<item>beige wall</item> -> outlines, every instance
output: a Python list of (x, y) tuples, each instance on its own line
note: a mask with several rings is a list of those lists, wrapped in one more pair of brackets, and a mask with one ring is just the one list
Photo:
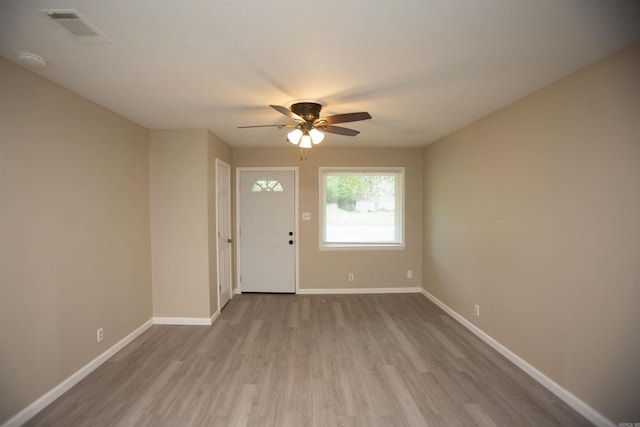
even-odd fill
[(186, 317), (205, 318), (211, 316), (209, 289), (208, 186), (208, 148), (207, 131), (203, 129), (188, 130), (151, 130), (150, 137), (151, 231), (153, 296), (154, 317)]
[[(308, 151), (306, 160), (300, 161), (300, 151), (294, 147), (271, 149), (234, 149), (234, 167), (279, 166), (299, 166), (300, 197), (299, 212), (311, 212), (311, 221), (299, 221), (299, 243), (300, 289), (342, 288), (372, 288), (417, 287), (421, 286), (422, 256), (422, 149), (341, 149), (318, 146)], [(319, 250), (319, 170), (320, 166), (405, 166), (405, 232), (406, 250), (334, 251)], [(413, 270), (413, 279), (407, 279), (406, 270)], [(348, 273), (354, 273), (355, 281), (347, 281)]]
[[(425, 222), (424, 251), (424, 285), (425, 289), (615, 423), (640, 420), (640, 331), (640, 76), (640, 43), (501, 110), (424, 149)], [(473, 316), (473, 304), (481, 305), (481, 317)]]
[[(152, 317), (149, 231), (148, 131), (141, 127), (0, 57), (0, 423), (11, 417), (147, 321)], [(96, 343), (96, 328), (104, 327), (104, 341)]]
[(217, 288), (215, 210), (215, 159), (217, 155), (230, 164), (231, 160), (231, 149), (214, 135), (205, 129), (185, 130), (154, 130), (150, 131), (151, 233), (154, 317), (203, 318), (211, 317), (217, 310)]

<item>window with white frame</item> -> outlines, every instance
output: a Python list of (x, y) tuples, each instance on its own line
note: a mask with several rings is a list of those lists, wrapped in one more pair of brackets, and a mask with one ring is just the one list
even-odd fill
[(320, 208), (321, 225), (320, 248), (325, 249), (337, 248), (348, 249), (404, 248), (403, 214), (404, 176), (404, 167), (348, 168), (337, 168), (321, 167), (320, 172)]

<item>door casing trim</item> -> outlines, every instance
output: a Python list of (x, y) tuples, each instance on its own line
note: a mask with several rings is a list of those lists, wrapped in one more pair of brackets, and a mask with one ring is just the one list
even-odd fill
[[(232, 184), (231, 180), (232, 174), (232, 170), (231, 165), (216, 157), (215, 162), (215, 167), (214, 174), (216, 181), (215, 203), (216, 243), (216, 264), (217, 292), (218, 296), (217, 301), (217, 313), (220, 313), (222, 308), (220, 302), (221, 298), (220, 285), (220, 249), (218, 233), (220, 229), (217, 201), (218, 203), (218, 193), (217, 195), (218, 187), (217, 178), (219, 165), (223, 165), (229, 169), (229, 181), (228, 196), (229, 200), (228, 207), (228, 212), (227, 212), (229, 220), (231, 220), (232, 190)], [(233, 273), (233, 249), (230, 254), (229, 267), (230, 276), (229, 291), (230, 296), (229, 301), (233, 298), (234, 294), (233, 289), (233, 279), (232, 281)], [(233, 231), (230, 223), (230, 232), (232, 235)]]

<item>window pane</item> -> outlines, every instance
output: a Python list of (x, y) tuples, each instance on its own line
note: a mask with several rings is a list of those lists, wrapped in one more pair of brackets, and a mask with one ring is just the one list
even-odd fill
[(401, 244), (401, 230), (400, 201), (396, 194), (400, 188), (400, 172), (391, 172), (325, 171), (323, 177), (324, 193), (325, 197), (324, 204), (323, 233), (324, 243), (333, 244)]
[(283, 187), (279, 181), (271, 178), (264, 178), (258, 180), (254, 182), (251, 188), (251, 192), (261, 192), (265, 191), (270, 192), (272, 191), (277, 192), (283, 192)]

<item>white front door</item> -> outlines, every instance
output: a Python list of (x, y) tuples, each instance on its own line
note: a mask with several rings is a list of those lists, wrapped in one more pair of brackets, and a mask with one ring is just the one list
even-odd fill
[(295, 170), (280, 170), (266, 169), (258, 171), (240, 171), (238, 179), (240, 255), (239, 263), (240, 275), (240, 284), (242, 292), (264, 292), (295, 293), (296, 289), (295, 212)]
[(216, 158), (216, 188), (217, 240), (219, 309), (222, 309), (231, 298), (231, 278), (232, 274), (231, 269), (231, 247), (232, 239), (230, 217), (230, 169), (229, 165)]

